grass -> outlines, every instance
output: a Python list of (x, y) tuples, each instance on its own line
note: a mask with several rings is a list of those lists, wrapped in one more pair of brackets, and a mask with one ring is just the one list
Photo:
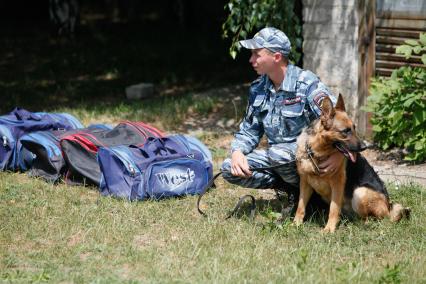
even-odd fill
[(94, 122), (103, 123), (115, 123), (122, 120), (144, 121), (156, 124), (161, 128), (171, 130), (183, 123), (184, 120), (192, 114), (197, 114), (210, 113), (215, 105), (217, 104), (220, 98), (208, 97), (200, 99), (197, 95), (190, 93), (175, 97), (162, 97), (158, 99), (147, 99), (143, 101), (126, 101), (110, 106), (97, 106), (82, 108), (72, 108), (64, 107), (52, 110), (56, 112), (67, 112), (72, 114), (79, 118), (83, 123), (87, 125)]
[[(216, 188), (203, 197), (203, 208), (209, 214), (206, 219), (196, 212), (195, 196), (157, 201), (131, 202), (100, 197), (96, 188), (49, 184), (37, 179), (31, 179), (24, 174), (0, 172), (0, 283), (27, 283), (32, 282), (71, 283), (306, 283), (426, 283), (426, 277), (426, 228), (425, 188), (412, 184), (396, 187), (388, 185), (392, 198), (412, 208), (412, 219), (393, 225), (387, 220), (364, 223), (359, 220), (343, 220), (334, 235), (320, 234), (327, 217), (317, 213), (300, 228), (293, 227), (289, 220), (280, 225), (276, 222), (280, 206), (270, 191), (256, 191), (233, 186), (219, 180)], [(0, 30), (5, 36), (0, 38), (1, 49), (0, 66), (0, 110), (4, 113), (16, 105), (39, 111), (65, 111), (74, 114), (86, 125), (90, 123), (114, 123), (123, 119), (147, 121), (169, 132), (181, 130), (182, 122), (191, 118), (197, 123), (213, 118), (222, 117), (236, 120), (244, 109), (245, 101), (226, 94), (211, 92), (200, 95), (202, 89), (250, 81), (238, 66), (248, 70), (247, 62), (228, 62), (225, 46), (221, 46), (220, 39), (209, 33), (203, 33), (196, 38), (176, 32), (170, 32), (175, 48), (163, 53), (166, 39), (154, 41), (158, 34), (165, 34), (166, 28), (146, 25), (137, 28), (132, 26), (87, 30), (74, 42), (63, 42), (52, 39), (43, 32), (28, 32), (11, 36), (7, 30)], [(199, 137), (212, 151), (216, 169), (228, 154), (230, 135), (217, 128), (213, 131), (200, 133)], [(140, 101), (125, 101), (123, 91), (125, 86), (141, 81), (152, 81), (157, 85), (156, 98)], [(235, 218), (223, 219), (242, 194), (252, 193), (257, 199), (257, 213), (255, 221), (248, 220), (246, 206)], [(128, 48), (122, 49), (124, 41)]]
[(245, 217), (246, 207), (238, 216), (226, 221), (222, 218), (246, 190), (228, 185), (220, 181), (216, 190), (212, 191), (203, 198), (208, 219), (199, 215), (195, 207), (196, 197), (132, 203), (110, 198), (101, 198), (95, 188), (71, 187), (62, 184), (53, 185), (15, 173), (0, 173), (0, 217), (2, 221), (0, 227), (0, 281), (24, 283), (31, 282), (115, 283), (155, 282), (168, 283), (266, 283), (294, 282), (311, 283), (424, 283), (426, 276), (424, 269), (426, 262), (425, 235), (426, 231), (424, 189), (414, 185), (403, 186), (397, 191), (394, 187), (390, 187), (391, 197), (413, 208), (412, 219), (395, 225), (386, 220), (364, 223), (358, 220), (352, 221), (344, 220), (334, 235), (319, 233), (325, 221), (325, 216), (312, 217), (302, 228), (293, 227), (289, 221), (278, 226), (274, 221), (279, 207), (272, 194), (250, 190), (257, 197), (258, 213), (253, 223)]

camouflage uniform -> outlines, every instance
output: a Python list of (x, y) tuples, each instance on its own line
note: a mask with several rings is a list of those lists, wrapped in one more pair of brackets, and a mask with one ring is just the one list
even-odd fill
[[(247, 156), (249, 167), (266, 167), (279, 164), (283, 166), (273, 170), (258, 172), (254, 171), (250, 178), (235, 177), (231, 173), (231, 158), (226, 159), (222, 165), (223, 176), (229, 182), (252, 188), (274, 188), (280, 183), (280, 178), (291, 185), (298, 187), (299, 179), (296, 169), (295, 159), (296, 145), (296, 140), (303, 128), (320, 115), (320, 102), (325, 96), (329, 96), (335, 103), (335, 98), (330, 96), (330, 92), (314, 73), (289, 64), (283, 81), (279, 90), (275, 91), (273, 84), (265, 74), (261, 76), (251, 84), (249, 95), (249, 101), (245, 116), (231, 145), (231, 152), (239, 150)], [(261, 149), (255, 150), (264, 133), (268, 141), (269, 148), (265, 150)]]
[[(335, 102), (335, 98), (330, 96), (330, 92), (317, 76), (311, 72), (289, 64), (283, 81), (277, 92), (267, 75), (262, 75), (251, 84), (248, 105), (245, 116), (231, 145), (231, 152), (239, 150), (246, 155), (250, 168), (257, 167), (266, 167), (280, 164), (282, 166), (273, 170), (265, 171), (254, 171), (249, 179), (238, 177), (231, 175), (231, 158), (226, 159), (222, 165), (223, 176), (229, 182), (252, 188), (276, 188), (282, 186), (282, 181), (298, 188), (299, 180), (295, 162), (296, 140), (303, 128), (320, 115), (320, 102), (325, 96), (329, 96)], [(252, 39), (240, 41), (241, 45), (248, 49), (256, 49), (265, 48), (272, 52), (279, 52), (287, 59), (291, 49), (291, 43), (283, 32), (275, 28), (267, 27), (258, 32)], [(269, 148), (265, 150), (261, 149), (255, 150), (264, 133), (268, 139)]]

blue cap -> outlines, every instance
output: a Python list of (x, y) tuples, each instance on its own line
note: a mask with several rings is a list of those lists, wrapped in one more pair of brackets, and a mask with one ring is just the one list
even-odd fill
[(272, 27), (266, 27), (261, 30), (257, 33), (256, 33), (252, 39), (244, 40), (238, 42), (245, 48), (250, 49), (254, 49), (265, 48), (273, 52), (278, 52), (282, 54), (287, 58), (289, 54), (291, 49), (291, 44), (287, 36), (282, 31)]

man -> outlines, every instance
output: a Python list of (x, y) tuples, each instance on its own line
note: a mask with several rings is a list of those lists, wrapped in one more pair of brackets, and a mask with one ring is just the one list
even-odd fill
[[(295, 162), (296, 140), (302, 129), (321, 114), (320, 105), (323, 98), (328, 95), (335, 104), (335, 100), (328, 89), (312, 71), (303, 70), (289, 63), (288, 56), (291, 49), (290, 41), (283, 32), (275, 28), (267, 27), (258, 32), (252, 39), (239, 41), (243, 47), (251, 50), (251, 56), (249, 61), (254, 69), (261, 76), (250, 85), (248, 106), (239, 130), (231, 144), (231, 157), (224, 161), (222, 167), (223, 176), (228, 182), (251, 188), (273, 188), (293, 194), (300, 185)], [(339, 164), (343, 162), (343, 156), (339, 153), (329, 157), (319, 165), (322, 173), (336, 170)], [(269, 145), (269, 149), (255, 149), (265, 133)], [(249, 168), (274, 166), (281, 165), (280, 167), (265, 171), (253, 171)], [(293, 192), (288, 192), (291, 188)]]

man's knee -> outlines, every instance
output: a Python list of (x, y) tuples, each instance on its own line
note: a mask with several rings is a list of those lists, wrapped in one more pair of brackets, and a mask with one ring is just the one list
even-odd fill
[(289, 162), (291, 163), (284, 164), (276, 170), (276, 172), (284, 181), (285, 182), (295, 187), (299, 187), (299, 181), (300, 179), (297, 171), (297, 167), (295, 162)]
[(271, 147), (268, 152), (268, 157), (272, 165), (282, 165), (274, 170), (285, 182), (293, 186), (298, 187), (299, 185), (299, 176), (297, 172), (297, 168), (295, 160), (296, 143), (284, 143), (282, 144), (277, 144)]

